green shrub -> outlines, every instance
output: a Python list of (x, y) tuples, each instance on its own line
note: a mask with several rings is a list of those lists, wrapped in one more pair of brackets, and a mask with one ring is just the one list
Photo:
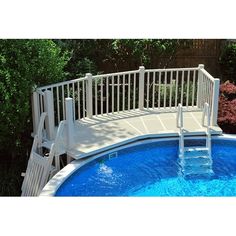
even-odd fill
[(66, 75), (63, 70), (69, 58), (67, 53), (62, 54), (59, 47), (51, 40), (0, 40), (0, 150), (5, 156), (8, 154), (13, 156), (17, 155), (17, 150), (25, 143), (24, 136), (28, 136), (30, 139), (31, 123), (31, 113), (30, 98), (32, 90), (35, 86), (48, 84), (64, 80)]
[(232, 82), (236, 82), (236, 43), (229, 43), (225, 45), (223, 49), (219, 60), (220, 62), (220, 66), (222, 74), (222, 76), (224, 79), (225, 80), (231, 80)]

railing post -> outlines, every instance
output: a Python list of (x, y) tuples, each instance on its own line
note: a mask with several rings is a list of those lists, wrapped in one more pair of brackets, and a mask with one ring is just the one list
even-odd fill
[(32, 96), (31, 100), (32, 98), (32, 112), (33, 128), (33, 136), (37, 134), (38, 127), (40, 118), (40, 113), (39, 98), (38, 94), (35, 90), (35, 92), (33, 92)]
[(73, 132), (74, 128), (73, 113), (73, 102), (72, 98), (68, 97), (69, 98), (65, 98), (66, 117), (67, 136), (67, 148), (71, 148), (74, 144), (74, 136)]
[(92, 105), (93, 107), (92, 98), (92, 75), (91, 73), (87, 73), (86, 76), (86, 103), (87, 117), (90, 118), (91, 118), (93, 114), (93, 110)]
[(203, 74), (201, 70), (202, 69), (204, 69), (204, 64), (199, 64), (198, 69), (198, 78), (197, 93), (197, 107), (200, 108), (201, 108), (202, 104), (203, 106), (202, 101), (202, 88), (203, 90), (202, 86)]
[(44, 102), (45, 110), (47, 113), (47, 114), (45, 122), (47, 136), (49, 140), (53, 140), (54, 138), (55, 121), (54, 118), (54, 108), (53, 93), (52, 91), (46, 90), (44, 93)]
[(217, 125), (218, 109), (219, 92), (220, 80), (217, 78), (214, 79), (213, 88), (212, 102), (211, 115), (211, 124), (212, 126)]
[(143, 110), (144, 106), (144, 78), (145, 68), (144, 66), (140, 66), (139, 69), (139, 109), (142, 110)]

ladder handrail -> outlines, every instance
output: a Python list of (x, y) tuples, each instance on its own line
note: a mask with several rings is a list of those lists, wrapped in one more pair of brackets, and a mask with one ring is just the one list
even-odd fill
[(183, 108), (181, 104), (178, 105), (177, 116), (177, 126), (179, 129), (180, 138), (179, 143), (179, 152), (181, 157), (183, 157), (184, 153), (184, 142), (183, 127)]
[(211, 140), (210, 125), (210, 110), (209, 105), (206, 101), (206, 103), (204, 103), (204, 107), (202, 117), (202, 126), (206, 125), (205, 124), (205, 118), (207, 118), (207, 122), (206, 127), (207, 125), (206, 134), (207, 134), (206, 147), (208, 148), (209, 154), (210, 156), (211, 154)]

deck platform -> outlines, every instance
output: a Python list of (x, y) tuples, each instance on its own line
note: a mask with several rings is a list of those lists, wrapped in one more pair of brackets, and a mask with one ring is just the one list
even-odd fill
[[(179, 130), (176, 125), (176, 112), (159, 112), (156, 110), (136, 110), (134, 111), (129, 111), (111, 114), (100, 115), (92, 117), (91, 119), (87, 118), (76, 121), (74, 125), (74, 143), (73, 148), (66, 153), (74, 159), (79, 159), (123, 144), (143, 138), (154, 137), (179, 137)], [(202, 115), (202, 111), (187, 111), (183, 112), (184, 122), (184, 128), (186, 136), (202, 135), (206, 133), (206, 128), (202, 127), (201, 123)], [(222, 134), (222, 130), (217, 126), (213, 126), (211, 129), (211, 135), (217, 135)]]

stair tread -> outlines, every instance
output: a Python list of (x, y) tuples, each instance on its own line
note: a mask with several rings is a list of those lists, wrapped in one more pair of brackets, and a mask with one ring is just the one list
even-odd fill
[(193, 146), (191, 147), (185, 147), (184, 150), (185, 152), (200, 151), (206, 151), (209, 149), (207, 147), (203, 146)]
[(185, 159), (187, 158), (182, 158), (179, 162), (179, 163), (182, 167), (183, 168), (187, 166), (199, 166), (203, 165), (205, 166), (212, 165), (212, 159), (210, 158), (204, 158), (200, 157), (198, 158), (191, 158)]
[(182, 170), (182, 173), (185, 175), (183, 176), (196, 175), (210, 175), (214, 174), (213, 170), (210, 168), (206, 169), (202, 169), (196, 170), (188, 169), (190, 170)]

